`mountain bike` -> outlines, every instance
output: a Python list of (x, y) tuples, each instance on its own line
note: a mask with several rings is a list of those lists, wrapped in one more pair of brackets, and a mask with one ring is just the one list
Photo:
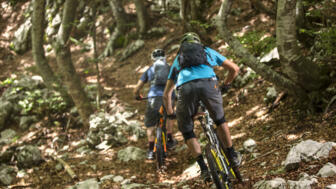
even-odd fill
[(218, 189), (232, 189), (232, 184), (231, 179), (238, 179), (241, 183), (242, 178), (238, 168), (230, 167), (230, 164), (226, 154), (224, 146), (219, 139), (214, 129), (215, 125), (210, 117), (209, 113), (204, 104), (200, 101), (200, 111), (197, 117), (202, 127), (207, 138), (208, 143), (205, 148), (205, 153), (207, 161), (213, 181)]
[[(164, 168), (165, 160), (167, 152), (167, 134), (166, 125), (167, 115), (163, 106), (161, 106), (159, 110), (159, 118), (158, 123), (156, 126), (155, 136), (154, 145), (154, 149), (153, 151), (155, 154), (157, 162), (156, 161), (157, 167), (157, 169), (161, 169)], [(137, 100), (148, 100), (148, 97), (141, 97), (141, 98)]]
[(159, 169), (164, 168), (165, 160), (167, 152), (167, 138), (166, 121), (167, 117), (163, 106), (161, 106), (159, 111), (160, 115), (159, 121), (156, 127), (156, 132), (154, 144), (154, 150), (153, 150), (156, 155), (157, 164), (157, 168)]

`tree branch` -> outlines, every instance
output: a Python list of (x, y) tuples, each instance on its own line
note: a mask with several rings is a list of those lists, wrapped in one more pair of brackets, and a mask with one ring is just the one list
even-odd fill
[(58, 34), (58, 42), (63, 45), (66, 45), (66, 43), (68, 40), (70, 36), (72, 28), (73, 28), (73, 21), (75, 20), (77, 4), (77, 0), (66, 0), (64, 4), (63, 16), (62, 21)]

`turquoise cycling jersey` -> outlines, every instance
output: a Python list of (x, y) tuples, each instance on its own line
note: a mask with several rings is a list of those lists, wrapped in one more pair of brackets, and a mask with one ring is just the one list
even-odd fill
[(170, 70), (170, 72), (168, 76), (168, 79), (173, 80), (176, 86), (177, 87), (187, 82), (197, 79), (209, 78), (216, 77), (216, 75), (213, 69), (214, 66), (221, 66), (222, 64), (227, 58), (222, 55), (216, 51), (208, 47), (204, 47), (207, 55), (207, 60), (208, 62), (212, 67), (204, 64), (198, 66), (194, 66), (180, 70), (180, 67), (178, 61), (178, 57), (177, 55)]

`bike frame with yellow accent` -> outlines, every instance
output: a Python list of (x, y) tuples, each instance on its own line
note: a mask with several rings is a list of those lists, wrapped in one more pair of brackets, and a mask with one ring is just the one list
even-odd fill
[(211, 174), (214, 182), (218, 189), (223, 189), (223, 188), (227, 189), (231, 188), (231, 182), (230, 178), (236, 179), (236, 174), (230, 166), (228, 159), (226, 156), (222, 146), (223, 146), (219, 140), (217, 135), (214, 129), (216, 126), (213, 121), (210, 117), (209, 113), (206, 108), (202, 102), (200, 102), (200, 107), (202, 115), (197, 118), (200, 122), (208, 141), (205, 151)]

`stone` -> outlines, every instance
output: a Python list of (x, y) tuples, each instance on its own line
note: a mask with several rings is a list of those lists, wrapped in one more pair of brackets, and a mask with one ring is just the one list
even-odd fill
[(253, 152), (257, 145), (255, 141), (253, 139), (249, 139), (247, 140), (243, 143), (243, 145), (244, 149), (249, 152)]
[(137, 138), (142, 138), (146, 136), (146, 132), (145, 130), (141, 128), (141, 124), (137, 121), (131, 120), (133, 121), (129, 121), (129, 125), (126, 128), (126, 130), (130, 136), (135, 135), (136, 135)]
[(123, 181), (124, 179), (122, 176), (118, 175), (119, 176), (115, 176), (113, 179), (113, 182), (119, 183)]
[(309, 161), (318, 159), (324, 157), (328, 157), (330, 151), (333, 147), (333, 143), (331, 142), (321, 143), (311, 140), (307, 140), (301, 142), (292, 148), (288, 154), (285, 161), (284, 160), (283, 164), (288, 172), (289, 171), (298, 168), (300, 162), (303, 161), (307, 162)]
[(273, 87), (269, 87), (268, 86), (266, 95), (264, 99), (264, 101), (267, 103), (269, 103), (273, 102), (276, 98), (278, 94), (277, 93), (276, 89)]
[(147, 186), (144, 184), (135, 183), (132, 183), (128, 184), (122, 185), (121, 189), (131, 189), (140, 188), (144, 188)]
[(325, 177), (331, 177), (336, 175), (336, 166), (333, 164), (329, 162), (323, 166), (319, 171), (317, 174), (318, 176)]
[(60, 14), (56, 14), (56, 15), (53, 19), (50, 25), (49, 23), (48, 26), (46, 30), (46, 33), (49, 37), (55, 34), (56, 32), (57, 34), (57, 28), (61, 23), (61, 18)]
[(15, 52), (19, 53), (17, 54), (22, 54), (29, 50), (31, 42), (31, 31), (32, 25), (30, 17), (18, 28), (18, 29), (14, 34), (14, 39), (12, 42), (11, 46)]
[(26, 145), (24, 146), (19, 148), (19, 151), (16, 157), (17, 157), (18, 165), (20, 167), (26, 168), (30, 168), (33, 166), (37, 165), (42, 162), (42, 158), (40, 150), (35, 146), (30, 145)]
[(116, 176), (112, 175), (107, 175), (103, 176), (100, 180), (102, 182), (109, 180), (114, 180), (112, 179)]
[(16, 132), (14, 130), (10, 129), (7, 129), (1, 132), (0, 144), (9, 144), (11, 143), (13, 138), (16, 136)]
[(310, 186), (319, 182), (315, 176), (310, 176), (306, 173), (302, 173), (301, 172), (299, 181), (292, 181), (290, 180), (287, 182), (289, 189), (308, 189), (313, 188)]
[(287, 185), (285, 180), (281, 178), (275, 178), (275, 179), (267, 181), (263, 180), (262, 181), (258, 181), (257, 183), (253, 185), (253, 188), (258, 189), (286, 189)]
[(4, 101), (0, 100), (0, 129), (5, 128), (5, 122), (6, 122), (13, 111), (14, 108), (12, 103), (9, 101)]
[(269, 62), (273, 60), (279, 60), (279, 54), (277, 48), (275, 48), (261, 58), (260, 61), (261, 63), (265, 63)]
[(166, 33), (167, 32), (166, 28), (162, 27), (154, 27), (150, 29), (147, 31), (147, 35), (148, 34), (151, 36), (160, 36)]
[(109, 145), (107, 145), (108, 141), (103, 141), (103, 142), (96, 146), (96, 149), (102, 150), (106, 150), (112, 147)]
[(118, 152), (118, 159), (125, 162), (131, 161), (135, 161), (144, 160), (146, 157), (146, 151), (143, 150), (139, 148), (132, 146), (128, 146), (127, 148), (123, 149)]
[[(128, 142), (127, 138), (123, 135), (122, 129), (118, 129), (118, 125), (116, 125), (115, 120), (116, 122), (115, 116), (112, 116), (106, 113), (100, 112), (98, 113), (90, 116), (90, 127), (89, 132), (87, 135), (86, 140), (88, 143), (90, 147), (95, 148), (100, 144), (99, 148), (106, 149), (108, 146), (115, 147), (122, 145)], [(108, 141), (106, 142), (103, 141)]]
[(25, 170), (19, 170), (17, 174), (17, 177), (20, 178), (28, 177), (29, 176), (26, 172)]
[(100, 187), (99, 188), (99, 183), (96, 178), (91, 178), (93, 179), (89, 179), (78, 183), (74, 186), (73, 185), (73, 189), (99, 189)]
[(0, 167), (0, 185), (3, 184), (1, 185), (5, 185), (7, 186), (11, 184), (15, 178), (15, 176), (16, 172), (14, 168), (6, 165)]
[(131, 183), (131, 179), (125, 179), (119, 183), (122, 185), (130, 184)]
[(196, 177), (200, 175), (199, 171), (200, 169), (197, 163), (198, 162), (195, 162), (186, 169), (184, 170), (182, 174), (182, 178), (180, 179), (187, 180), (188, 180), (188, 179)]
[(91, 151), (90, 147), (89, 149), (88, 146), (82, 146), (76, 150), (76, 152), (82, 155), (85, 154), (89, 154)]
[(326, 189), (336, 189), (336, 184), (334, 184), (326, 186)]
[(19, 125), (20, 129), (24, 130), (28, 129), (30, 125), (38, 120), (36, 116), (23, 116), (20, 118), (20, 122)]

